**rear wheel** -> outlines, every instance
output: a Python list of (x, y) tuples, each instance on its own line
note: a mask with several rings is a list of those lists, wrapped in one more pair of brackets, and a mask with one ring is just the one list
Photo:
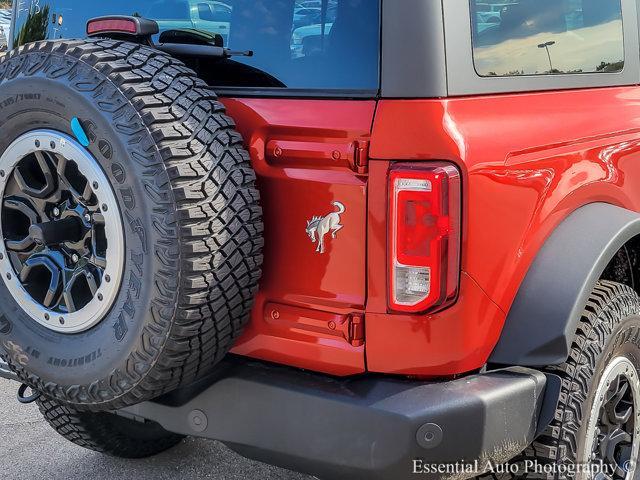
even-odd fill
[[(576, 469), (575, 479), (630, 480), (635, 478), (640, 442), (640, 298), (634, 290), (624, 285), (608, 281), (600, 281), (591, 295), (580, 320), (569, 358), (565, 364), (549, 369), (562, 378), (562, 390), (554, 421), (532, 447), (539, 463), (553, 463), (567, 469)], [(552, 478), (563, 478), (559, 472)]]
[(155, 422), (141, 422), (104, 412), (80, 412), (70, 407), (49, 399), (42, 399), (37, 402), (41, 413), (52, 428), (63, 437), (81, 447), (121, 458), (144, 458), (158, 454), (178, 444), (185, 437), (168, 432)]
[(211, 89), (181, 62), (149, 47), (112, 40), (37, 42), (0, 57), (0, 236), (0, 354), (25, 383), (75, 410), (114, 410), (156, 397), (207, 374), (229, 350), (248, 321), (261, 272), (263, 237), (262, 213), (249, 156), (234, 125)]
[(549, 372), (562, 378), (562, 389), (554, 420), (541, 436), (521, 455), (510, 462), (511, 471), (503, 469), (478, 477), (479, 480), (535, 479), (620, 480), (634, 480), (638, 475), (637, 467), (640, 443), (640, 298), (634, 290), (624, 285), (608, 281), (600, 281), (593, 290), (579, 323), (569, 358), (563, 365), (548, 368)]

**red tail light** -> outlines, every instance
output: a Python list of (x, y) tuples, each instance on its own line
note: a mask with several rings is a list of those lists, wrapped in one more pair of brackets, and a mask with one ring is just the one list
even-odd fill
[(390, 230), (389, 302), (391, 310), (407, 312), (423, 312), (445, 306), (456, 298), (458, 290), (460, 262), (461, 187), (459, 170), (452, 165), (443, 163), (427, 165), (398, 164), (391, 170), (389, 183), (389, 210)]

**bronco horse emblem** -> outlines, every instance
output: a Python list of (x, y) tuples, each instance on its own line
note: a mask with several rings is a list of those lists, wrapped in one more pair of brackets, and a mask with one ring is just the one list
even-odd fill
[(314, 216), (311, 220), (307, 221), (307, 226), (306, 231), (312, 242), (319, 242), (315, 252), (322, 254), (325, 252), (325, 236), (329, 233), (331, 233), (332, 238), (336, 239), (337, 233), (344, 226), (340, 224), (341, 220), (341, 216), (346, 210), (345, 206), (340, 202), (336, 201), (332, 203), (338, 210), (323, 217), (321, 216)]

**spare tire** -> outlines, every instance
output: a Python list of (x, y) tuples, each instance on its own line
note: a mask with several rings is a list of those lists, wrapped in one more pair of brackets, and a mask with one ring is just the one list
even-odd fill
[(261, 272), (263, 238), (262, 212), (248, 153), (243, 149), (241, 136), (210, 88), (179, 61), (153, 49), (136, 44), (102, 39), (34, 43), (12, 52), (0, 60), (0, 194), (2, 198), (0, 260), (0, 354), (24, 382), (49, 397), (79, 409), (99, 411), (117, 409), (159, 396), (206, 374), (226, 354), (247, 323)]

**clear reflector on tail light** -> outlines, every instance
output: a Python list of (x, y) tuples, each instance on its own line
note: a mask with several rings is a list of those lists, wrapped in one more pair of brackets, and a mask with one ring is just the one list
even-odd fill
[(455, 166), (445, 163), (424, 165), (398, 164), (391, 170), (389, 190), (390, 248), (389, 256), (390, 260), (389, 303), (392, 310), (410, 312), (422, 312), (444, 306), (457, 297), (460, 263), (460, 233), (461, 199), (460, 174)]

